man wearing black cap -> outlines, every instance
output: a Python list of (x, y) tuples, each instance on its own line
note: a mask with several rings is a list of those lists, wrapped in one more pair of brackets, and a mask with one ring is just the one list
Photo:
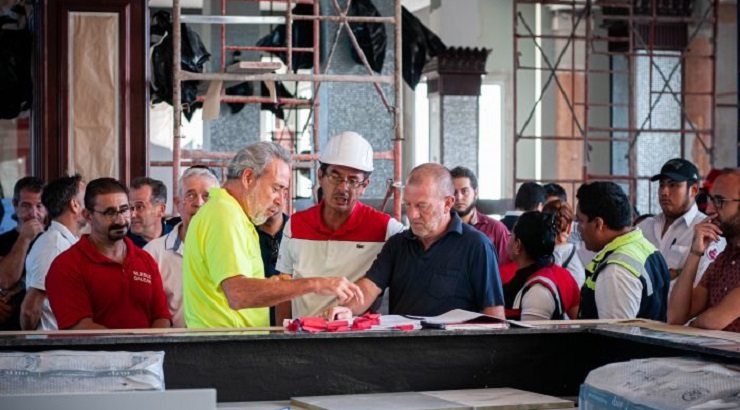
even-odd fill
[[(659, 249), (670, 269), (672, 281), (671, 287), (680, 273), (690, 251), (694, 233), (693, 227), (705, 219), (706, 215), (700, 212), (695, 202), (695, 197), (698, 192), (698, 171), (695, 165), (684, 159), (677, 158), (670, 160), (663, 165), (660, 173), (652, 177), (651, 182), (659, 181), (658, 196), (662, 212), (641, 222), (638, 226), (643, 232), (644, 237)], [(700, 280), (704, 271), (711, 260), (706, 260), (704, 264), (700, 264), (700, 270), (696, 276), (696, 284)]]

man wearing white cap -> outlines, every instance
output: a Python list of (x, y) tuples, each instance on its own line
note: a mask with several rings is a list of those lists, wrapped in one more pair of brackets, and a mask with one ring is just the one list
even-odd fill
[[(359, 198), (370, 183), (369, 177), (373, 169), (373, 150), (367, 140), (357, 133), (347, 131), (332, 137), (320, 153), (318, 179), (324, 197), (320, 203), (308, 209), (294, 214), (285, 226), (276, 267), (279, 272), (290, 275), (295, 279), (311, 277), (342, 276), (353, 282), (363, 277), (389, 237), (401, 231), (403, 227), (398, 221), (360, 202)], [(324, 309), (337, 303), (335, 298), (313, 294), (307, 294), (292, 300), (292, 317), (318, 316)]]

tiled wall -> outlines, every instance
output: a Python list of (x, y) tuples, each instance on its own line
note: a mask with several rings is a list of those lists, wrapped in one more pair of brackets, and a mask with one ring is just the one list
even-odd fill
[(442, 101), (443, 106), (442, 113), (443, 134), (442, 139), (443, 165), (450, 168), (461, 165), (471, 169), (478, 175), (478, 96), (443, 96)]

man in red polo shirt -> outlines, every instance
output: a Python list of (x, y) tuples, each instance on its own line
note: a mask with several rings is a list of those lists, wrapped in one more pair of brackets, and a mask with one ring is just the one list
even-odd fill
[[(296, 278), (342, 276), (353, 282), (359, 280), (370, 267), (387, 239), (404, 228), (401, 224), (389, 216), (361, 203), (359, 199), (371, 181), (369, 177), (373, 169), (373, 151), (368, 141), (355, 132), (343, 132), (333, 137), (322, 150), (319, 160), (321, 164), (318, 174), (318, 180), (323, 192), (323, 200), (311, 208), (295, 213), (285, 225), (276, 266), (278, 271)], [(336, 297), (308, 294), (292, 299), (292, 317), (317, 316), (328, 307), (337, 304)], [(380, 308), (378, 303), (372, 309)]]
[(51, 264), (46, 281), (47, 296), (60, 329), (99, 329), (162, 328), (171, 326), (171, 317), (157, 264), (148, 253), (135, 246), (126, 234), (130, 224), (130, 208), (127, 188), (117, 180), (110, 178), (101, 178), (90, 182), (87, 187), (84, 200), (85, 206), (83, 213), (91, 228), (91, 233), (82, 237), (77, 243), (57, 257)]

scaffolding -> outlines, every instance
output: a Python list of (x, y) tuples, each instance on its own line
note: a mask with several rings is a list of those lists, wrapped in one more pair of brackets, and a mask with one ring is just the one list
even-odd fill
[[(635, 149), (644, 140), (680, 145), (680, 157), (685, 158), (690, 154), (689, 143), (693, 143), (694, 158), (705, 159), (699, 168), (704, 172), (714, 165), (713, 143), (715, 132), (716, 69), (718, 0), (515, 0), (513, 10), (514, 103), (513, 188), (526, 181), (561, 183), (572, 196), (580, 184), (598, 180), (610, 180), (624, 185), (634, 204), (647, 192), (641, 203), (653, 204), (654, 193), (646, 170), (637, 166), (639, 161), (650, 161), (657, 153)], [(525, 147), (553, 146), (559, 157), (555, 159), (556, 179), (524, 178), (517, 166), (529, 152), (524, 152), (521, 145), (525, 141), (534, 141)], [(532, 124), (541, 121), (541, 104), (551, 97), (555, 114), (553, 132), (543, 132)], [(710, 79), (703, 89), (685, 80), (686, 65), (708, 67)], [(559, 163), (569, 151), (572, 158), (579, 157), (580, 170), (563, 179)], [(608, 144), (609, 168), (607, 172), (592, 158), (595, 144)], [(519, 105), (530, 89), (533, 76), (540, 76), (533, 106), (522, 111)], [(557, 30), (542, 29), (543, 10), (566, 23)], [(666, 126), (657, 111), (665, 109), (668, 103), (677, 111), (673, 126)], [(690, 47), (701, 33), (708, 33), (708, 50), (698, 52)], [(701, 116), (687, 112), (691, 105), (704, 106), (709, 115)], [(534, 55), (522, 52), (528, 47), (534, 50)], [(609, 88), (607, 94), (602, 92), (606, 83)]]
[[(235, 153), (211, 152), (181, 149), (181, 119), (182, 107), (180, 103), (181, 83), (186, 81), (291, 82), (311, 82), (313, 94), (309, 100), (250, 96), (227, 96), (221, 93), (220, 102), (253, 103), (273, 103), (291, 109), (308, 108), (313, 127), (312, 152), (308, 154), (297, 154), (295, 138), (290, 141), (294, 161), (317, 161), (320, 150), (319, 139), (319, 116), (314, 114), (320, 105), (319, 94), (321, 84), (325, 82), (371, 83), (388, 112), (393, 118), (394, 133), (393, 150), (373, 153), (376, 160), (389, 160), (394, 162), (393, 178), (388, 180), (388, 190), (382, 206), (384, 208), (389, 197), (393, 195), (393, 214), (399, 221), (401, 216), (401, 203), (400, 190), (402, 175), (402, 150), (403, 132), (402, 109), (402, 78), (401, 74), (402, 40), (401, 25), (402, 15), (401, 0), (394, 0), (394, 15), (389, 17), (365, 17), (347, 15), (353, 0), (348, 0), (343, 9), (337, 0), (331, 0), (335, 15), (321, 15), (321, 0), (238, 0), (250, 2), (275, 4), (280, 3), (285, 4), (285, 16), (241, 16), (227, 15), (226, 6), (228, 0), (220, 0), (220, 15), (181, 15), (180, 0), (173, 0), (173, 79), (174, 137), (172, 162), (156, 162), (157, 166), (172, 166), (173, 192), (177, 192), (180, 170), (182, 162), (217, 164), (224, 168)], [(181, 48), (181, 23), (220, 24), (221, 70), (217, 73), (196, 73), (180, 70)], [(349, 23), (376, 23), (394, 26), (394, 70), (392, 75), (378, 75), (374, 72), (350, 28)], [(226, 27), (230, 24), (285, 24), (286, 47), (268, 47), (227, 44)], [(226, 61), (226, 51), (285, 52), (286, 73), (240, 73), (228, 72)], [(367, 75), (331, 74), (329, 70), (342, 30), (348, 36), (354, 49), (367, 71)], [(312, 47), (293, 47), (293, 23), (308, 20), (313, 26)], [(321, 39), (321, 22), (333, 22), (337, 24), (329, 51), (323, 66), (320, 53)], [(292, 71), (294, 53), (312, 53), (313, 66), (311, 74), (300, 74)], [(313, 5), (313, 15), (297, 15), (292, 12), (293, 6), (298, 4)], [(394, 101), (390, 103), (380, 84), (393, 85)], [(288, 200), (287, 211), (292, 214), (294, 197)]]

